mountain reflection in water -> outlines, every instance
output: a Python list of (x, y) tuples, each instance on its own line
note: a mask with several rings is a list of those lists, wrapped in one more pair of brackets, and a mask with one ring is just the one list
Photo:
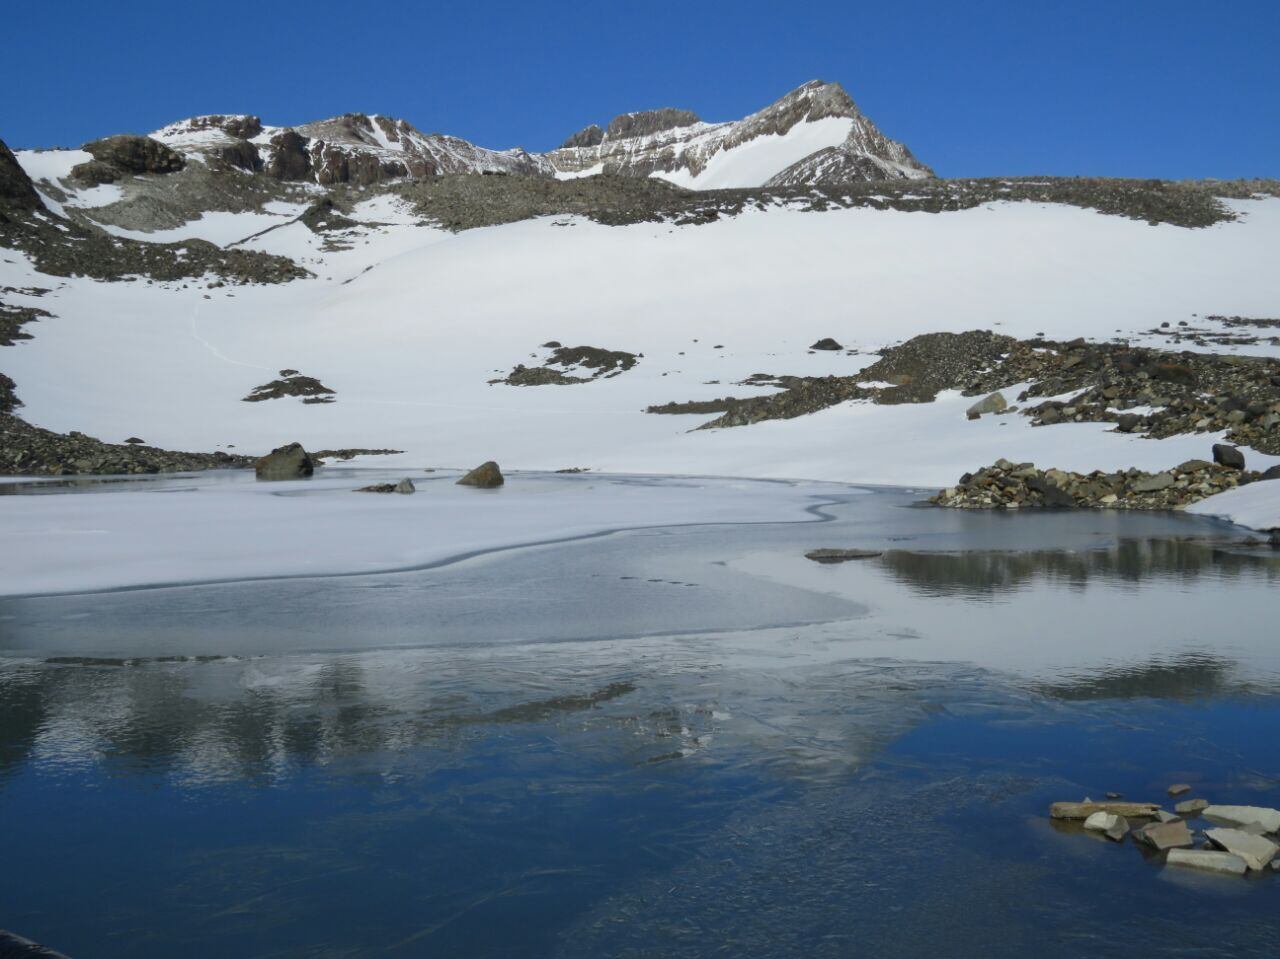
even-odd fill
[(908, 550), (887, 550), (879, 560), (897, 580), (926, 595), (994, 595), (1041, 579), (1069, 588), (1082, 588), (1092, 580), (1137, 583), (1153, 580), (1163, 583), (1189, 582), (1205, 574), (1221, 578), (1256, 577), (1273, 584), (1280, 583), (1280, 556), (1266, 546), (1256, 550), (1239, 544), (1221, 545), (1195, 539), (1163, 538), (1128, 538), (1109, 546), (1080, 550), (978, 550), (958, 552), (928, 552)]

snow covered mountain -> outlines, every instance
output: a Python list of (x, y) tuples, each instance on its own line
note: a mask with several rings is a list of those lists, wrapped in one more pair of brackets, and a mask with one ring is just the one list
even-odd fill
[(705, 123), (690, 111), (669, 108), (619, 115), (603, 130), (593, 124), (568, 139), (561, 148), (542, 155), (514, 149), (496, 152), (447, 135), (423, 133), (404, 120), (354, 113), (292, 127), (265, 126), (256, 115), (211, 115), (181, 120), (150, 135), (179, 154), (289, 181), (362, 185), (398, 179), (418, 179), (456, 173), (495, 173), (566, 178), (601, 173), (626, 176), (656, 176), (691, 189), (829, 184), (932, 176), (903, 145), (887, 138), (866, 118), (839, 84), (812, 81), (738, 122)]
[(840, 85), (816, 80), (806, 84), (767, 107), (737, 122), (703, 123), (692, 112), (669, 109), (622, 115), (610, 123), (606, 131), (593, 124), (569, 138), (561, 148), (546, 155), (558, 176), (579, 176), (599, 173), (661, 177), (690, 189), (739, 188), (843, 183), (873, 180), (917, 179), (934, 175), (903, 145), (887, 138), (865, 117)]

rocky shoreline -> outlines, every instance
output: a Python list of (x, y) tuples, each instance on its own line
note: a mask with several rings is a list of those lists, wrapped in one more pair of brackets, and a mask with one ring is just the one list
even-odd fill
[(33, 475), (64, 476), (85, 474), (116, 475), (246, 468), (253, 466), (255, 457), (220, 452), (206, 453), (170, 451), (138, 443), (108, 443), (75, 431), (63, 434), (33, 426), (12, 414), (0, 414), (0, 475)]
[(1094, 471), (1087, 474), (1050, 468), (1042, 470), (1029, 463), (1014, 463), (1005, 459), (961, 477), (955, 486), (944, 489), (927, 501), (936, 506), (959, 509), (984, 509), (1063, 508), (1168, 510), (1183, 508), (1210, 496), (1256, 481), (1280, 479), (1280, 466), (1262, 472), (1245, 470), (1243, 456), (1231, 447), (1216, 446), (1216, 462), (1192, 459), (1168, 470), (1152, 473), (1134, 469), (1112, 472)]

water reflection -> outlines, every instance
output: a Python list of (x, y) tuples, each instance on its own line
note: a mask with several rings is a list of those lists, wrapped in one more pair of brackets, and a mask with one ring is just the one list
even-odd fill
[(1247, 577), (1280, 583), (1280, 556), (1268, 548), (1250, 548), (1237, 543), (1222, 545), (1200, 539), (1154, 537), (1122, 539), (1110, 546), (1081, 550), (978, 550), (959, 552), (886, 551), (880, 561), (899, 581), (926, 595), (968, 594), (975, 596), (994, 595), (1039, 580), (1078, 590), (1094, 579), (1137, 584), (1146, 580), (1187, 583), (1207, 574), (1224, 579)]
[(1095, 671), (1054, 683), (1036, 683), (1034, 688), (1046, 695), (1069, 701), (1112, 699), (1151, 698), (1187, 700), (1238, 691), (1243, 687), (1234, 677), (1236, 664), (1222, 657), (1201, 653), (1189, 653), (1171, 658), (1136, 664), (1118, 664), (1103, 672)]

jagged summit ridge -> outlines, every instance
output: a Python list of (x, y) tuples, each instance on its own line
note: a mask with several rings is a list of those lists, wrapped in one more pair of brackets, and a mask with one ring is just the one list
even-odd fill
[(596, 174), (662, 178), (683, 187), (697, 189), (793, 186), (929, 177), (933, 171), (915, 159), (907, 147), (883, 135), (839, 84), (815, 80), (801, 86), (768, 106), (738, 121), (706, 122), (692, 111), (671, 107), (618, 114), (604, 128), (593, 123), (568, 138), (561, 147), (542, 154), (521, 149), (491, 150), (447, 134), (423, 132), (405, 120), (376, 114), (351, 113), (291, 126), (272, 126), (253, 114), (209, 114), (178, 121), (152, 133), (149, 138), (190, 160), (285, 181), (333, 185), (347, 183), (359, 185), (469, 173), (504, 174), (566, 179)]
[[(663, 177), (691, 188), (778, 186), (929, 177), (933, 171), (918, 161), (905, 146), (884, 136), (860, 110), (841, 85), (814, 79), (761, 110), (739, 121), (706, 124), (691, 112), (669, 109), (622, 115), (603, 132), (597, 125), (584, 129), (547, 156), (560, 177), (601, 173)], [(629, 123), (618, 123), (625, 118), (639, 118)]]

